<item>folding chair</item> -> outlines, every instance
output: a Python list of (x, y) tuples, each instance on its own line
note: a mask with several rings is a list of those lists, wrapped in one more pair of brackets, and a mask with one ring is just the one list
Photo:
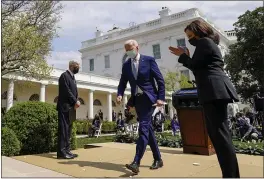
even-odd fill
[(98, 128), (95, 132), (95, 134), (97, 138), (101, 135), (102, 124), (101, 122), (99, 129)]
[(138, 134), (139, 123), (134, 123), (136, 124), (132, 124), (132, 134), (133, 136)]

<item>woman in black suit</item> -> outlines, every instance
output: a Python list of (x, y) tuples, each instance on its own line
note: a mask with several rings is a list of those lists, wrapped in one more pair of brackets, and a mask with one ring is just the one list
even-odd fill
[(228, 128), (228, 120), (227, 107), (228, 103), (232, 103), (234, 101), (239, 101), (236, 91), (229, 78), (223, 70), (224, 62), (223, 62), (220, 50), (217, 45), (219, 44), (219, 36), (213, 32), (213, 30), (205, 23), (199, 20), (195, 20), (185, 28), (185, 32), (189, 40), (190, 44), (196, 47), (192, 58), (189, 57), (189, 50), (181, 48), (169, 47), (169, 50), (175, 55), (179, 56), (178, 62), (181, 63), (192, 71), (195, 77), (197, 87), (199, 102), (203, 105), (206, 121), (207, 130), (215, 149), (222, 172), (223, 178), (238, 178), (240, 177), (238, 164), (236, 155), (232, 141), (231, 135)]

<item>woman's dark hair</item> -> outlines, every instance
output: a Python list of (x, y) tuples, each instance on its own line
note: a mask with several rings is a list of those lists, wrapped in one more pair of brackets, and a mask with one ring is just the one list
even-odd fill
[(206, 37), (211, 38), (218, 46), (220, 39), (220, 38), (218, 34), (216, 33), (214, 33), (213, 29), (208, 25), (204, 22), (199, 20), (196, 20), (192, 22), (188, 25), (187, 26), (184, 30), (186, 33), (186, 30), (188, 30), (192, 31), (195, 35), (200, 37), (201, 38)]

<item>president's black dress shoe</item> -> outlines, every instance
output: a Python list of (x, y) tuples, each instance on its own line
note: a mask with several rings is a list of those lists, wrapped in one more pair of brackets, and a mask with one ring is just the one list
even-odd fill
[(149, 168), (152, 170), (157, 169), (163, 167), (163, 161), (161, 160), (154, 160), (154, 161), (151, 167)]
[(73, 159), (74, 157), (70, 155), (66, 154), (67, 155), (57, 155), (57, 159)]
[(78, 154), (74, 154), (69, 151), (67, 151), (67, 154), (74, 157), (74, 158), (78, 157)]
[(139, 172), (139, 164), (138, 164), (134, 162), (130, 164), (126, 164), (126, 168), (130, 170), (134, 173), (138, 174)]

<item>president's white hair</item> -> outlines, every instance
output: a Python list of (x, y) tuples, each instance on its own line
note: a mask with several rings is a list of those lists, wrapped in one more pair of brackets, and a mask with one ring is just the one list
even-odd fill
[(76, 61), (72, 60), (70, 61), (69, 62), (69, 67), (77, 65), (78, 65), (80, 64)]
[(137, 46), (136, 47), (138, 46), (138, 42), (136, 40), (130, 39), (131, 40), (127, 40), (125, 43), (125, 47), (127, 45), (133, 46)]

